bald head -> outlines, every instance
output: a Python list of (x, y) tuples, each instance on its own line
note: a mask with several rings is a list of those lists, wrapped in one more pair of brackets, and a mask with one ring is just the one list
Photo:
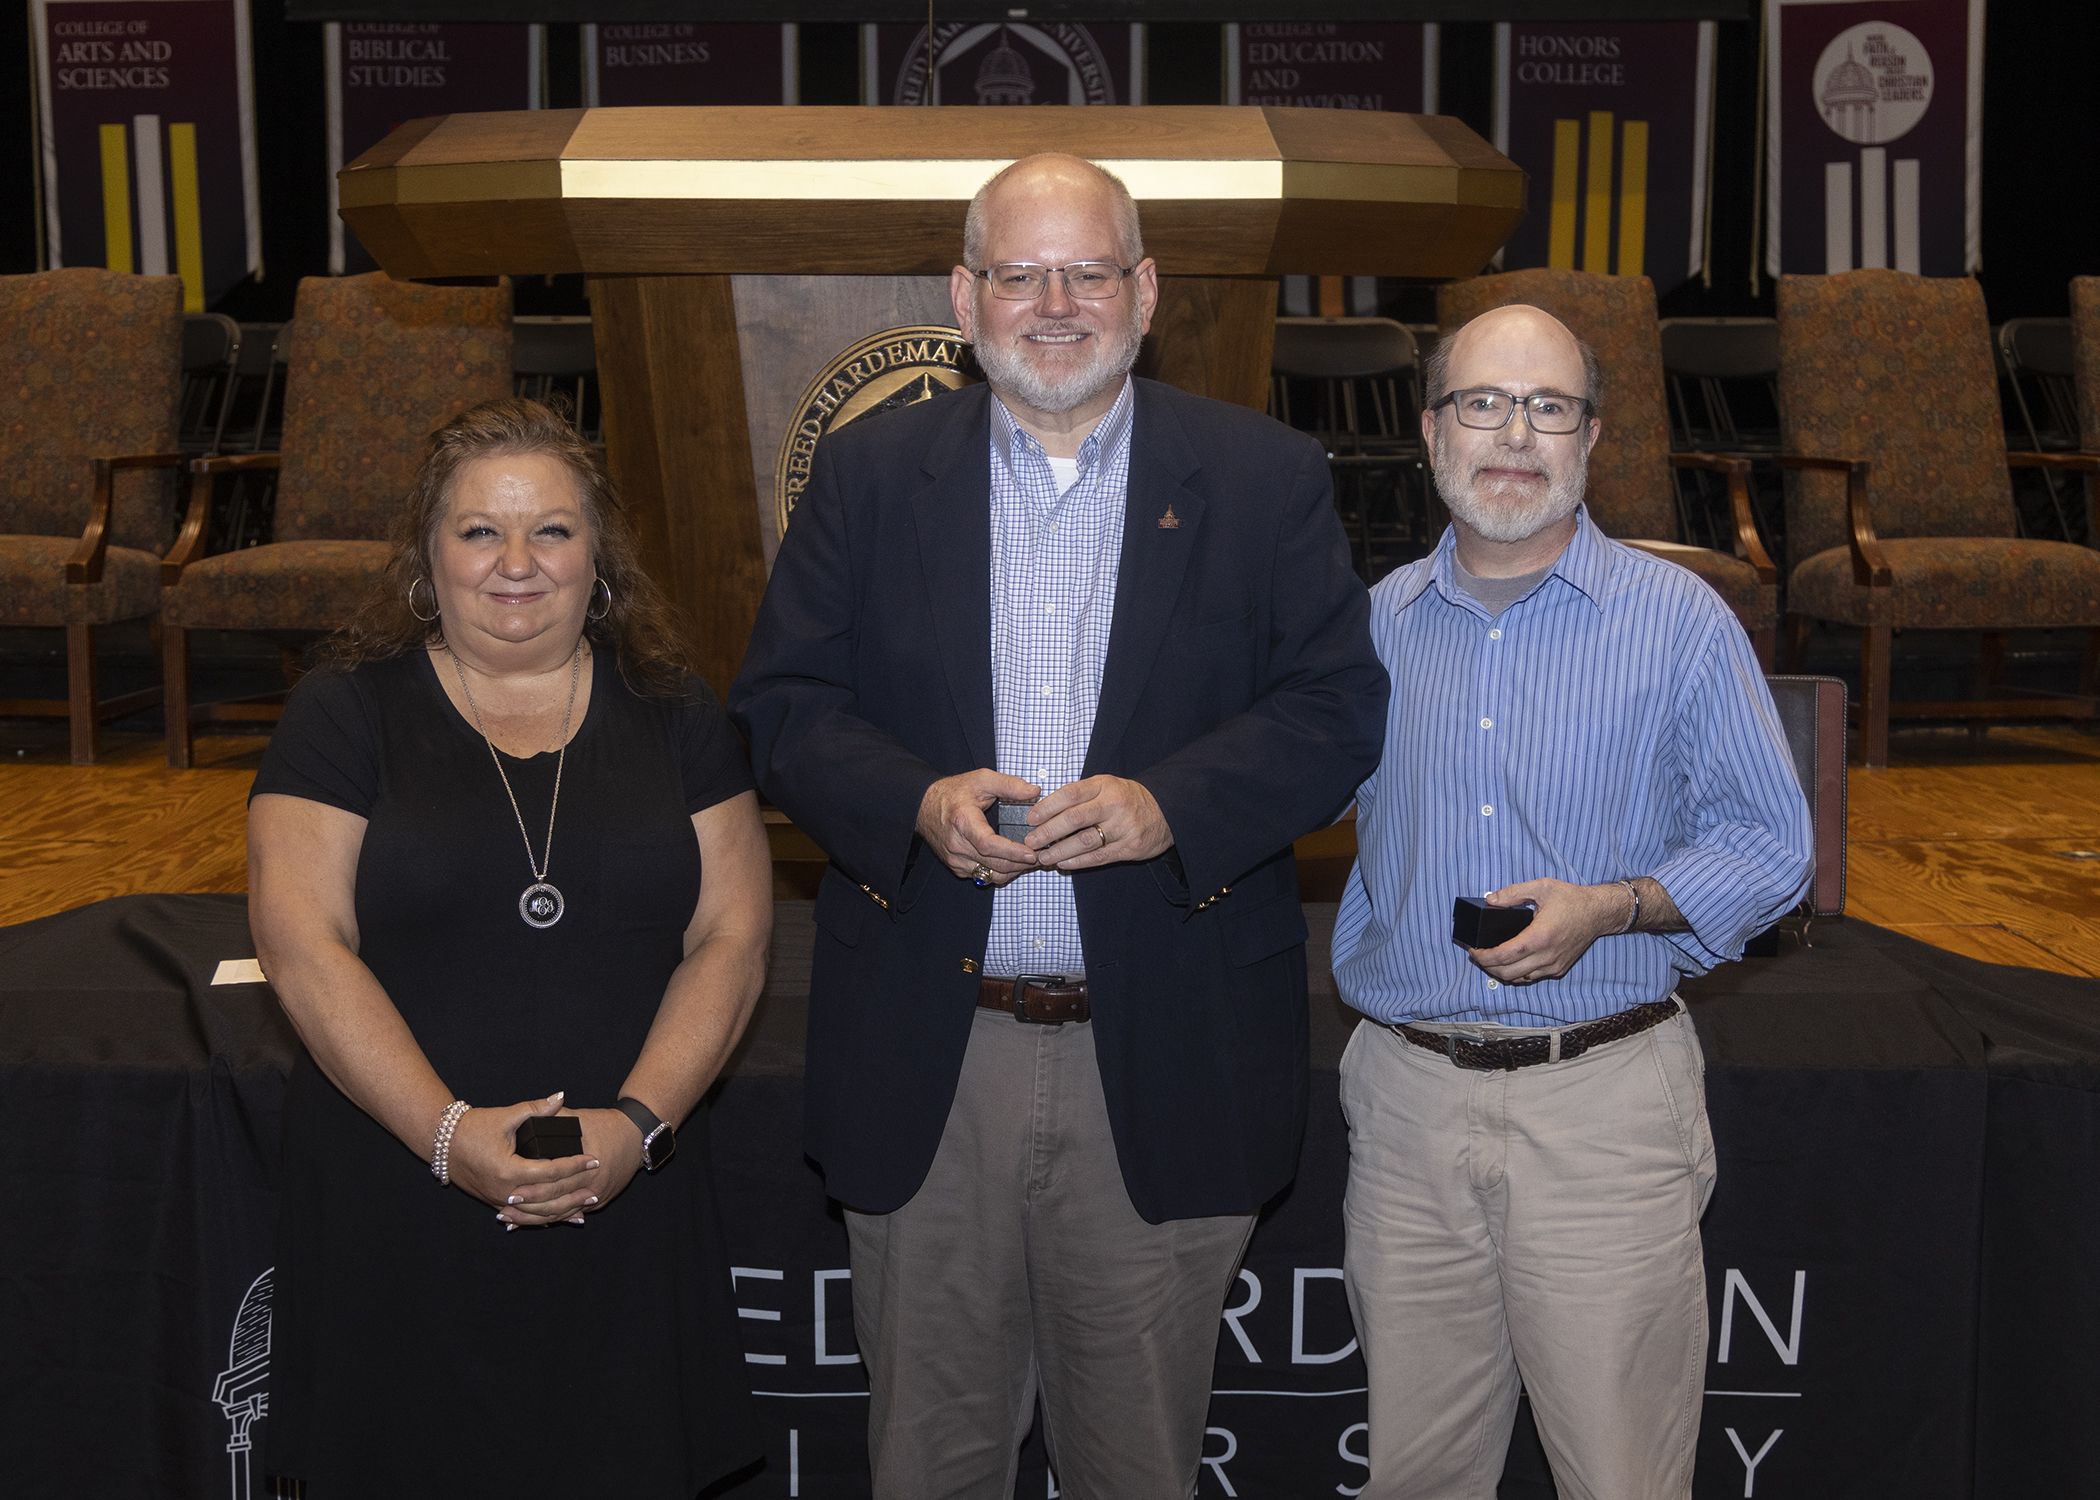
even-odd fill
[(1455, 335), (1441, 341), (1425, 366), (1424, 395), (1431, 407), (1453, 389), (1466, 389), (1480, 382), (1471, 371), (1487, 366), (1528, 371), (1531, 384), (1572, 394), (1579, 390), (1589, 402), (1592, 416), (1597, 414), (1601, 405), (1601, 371), (1594, 351), (1551, 314), (1530, 305), (1514, 304), (1489, 310), (1467, 323)]
[(996, 221), (1009, 217), (1034, 218), (1051, 211), (1067, 214), (1105, 213), (1113, 223), (1122, 265), (1135, 267), (1143, 258), (1138, 212), (1129, 191), (1118, 177), (1084, 158), (1062, 153), (1041, 153), (1018, 160), (989, 179), (976, 193), (966, 215), (964, 263), (973, 270), (985, 269), (992, 255), (1005, 253), (994, 242)]

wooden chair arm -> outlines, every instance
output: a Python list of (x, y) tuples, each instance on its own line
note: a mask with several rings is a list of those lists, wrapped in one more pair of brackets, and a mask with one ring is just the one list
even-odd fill
[(193, 475), (203, 474), (216, 475), (226, 473), (278, 469), (281, 465), (281, 452), (227, 455), (191, 459), (190, 470)]
[(1694, 452), (1668, 454), (1672, 469), (1698, 469), (1725, 474), (1735, 535), (1736, 555), (1750, 564), (1756, 572), (1761, 586), (1776, 586), (1779, 572), (1763, 546), (1757, 530), (1748, 492), (1751, 464), (1747, 458)]
[(2006, 458), (2010, 467), (2025, 468), (2056, 469), (2091, 474), (2100, 473), (2100, 455), (2084, 453), (2017, 451), (2009, 451)]
[(191, 496), (184, 524), (174, 546), (161, 563), (161, 583), (163, 588), (175, 586), (185, 568), (201, 556), (206, 543), (212, 507), (215, 476), (223, 473), (268, 470), (280, 468), (281, 453), (261, 453), (193, 458), (190, 462)]
[(105, 566), (113, 498), (113, 478), (116, 471), (180, 467), (186, 460), (186, 454), (140, 454), (97, 457), (92, 459), (94, 483), (90, 517), (79, 544), (66, 563), (65, 578), (68, 586), (84, 586), (100, 582)]
[(1892, 573), (1880, 548), (1873, 524), (1868, 496), (1868, 479), (1871, 465), (1866, 461), (1784, 453), (1776, 456), (1780, 467), (1799, 471), (1840, 472), (1847, 476), (1849, 535), (1855, 584), (1871, 588), (1888, 588), (1892, 580)]

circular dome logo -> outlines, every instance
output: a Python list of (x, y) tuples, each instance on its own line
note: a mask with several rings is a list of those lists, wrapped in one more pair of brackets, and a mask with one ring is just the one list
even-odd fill
[(1856, 25), (1838, 34), (1823, 51), (1812, 76), (1817, 109), (1831, 129), (1846, 140), (1863, 146), (1894, 142), (1913, 128), (1924, 115), (1934, 93), (1931, 61), (1918, 37), (1903, 27), (1882, 21)]
[(988, 105), (1111, 104), (1118, 103), (1108, 56), (1086, 27), (1068, 23), (1025, 23), (1015, 20), (1004, 23), (937, 23), (932, 34), (933, 75), (928, 79), (928, 33), (920, 28), (894, 81), (893, 104), (910, 105), (951, 103)]

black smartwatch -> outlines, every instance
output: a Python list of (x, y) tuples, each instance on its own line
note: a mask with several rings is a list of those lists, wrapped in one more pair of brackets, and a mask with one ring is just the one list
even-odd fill
[(645, 1171), (653, 1173), (670, 1160), (675, 1150), (675, 1133), (672, 1127), (641, 1102), (630, 1097), (621, 1097), (615, 1106), (628, 1117), (642, 1133), (642, 1164)]

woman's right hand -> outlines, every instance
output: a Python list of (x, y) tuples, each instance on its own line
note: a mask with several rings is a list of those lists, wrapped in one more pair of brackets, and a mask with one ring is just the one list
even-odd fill
[(542, 1227), (566, 1221), (582, 1225), (584, 1210), (598, 1201), (588, 1188), (587, 1174), (598, 1167), (598, 1160), (582, 1155), (548, 1161), (520, 1157), (515, 1150), (516, 1131), (527, 1118), (557, 1115), (562, 1108), (563, 1094), (509, 1106), (472, 1108), (459, 1119), (451, 1142), (448, 1168), (451, 1183), (496, 1208), (499, 1217), (510, 1227)]

